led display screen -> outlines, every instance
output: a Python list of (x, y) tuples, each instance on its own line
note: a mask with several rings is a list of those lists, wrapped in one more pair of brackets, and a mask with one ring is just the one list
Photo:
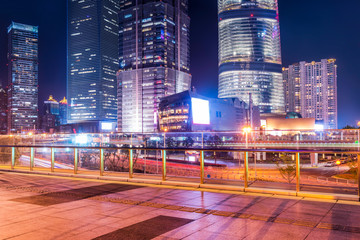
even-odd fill
[(112, 130), (113, 128), (113, 124), (108, 122), (102, 122), (101, 125), (101, 129), (104, 130)]
[(210, 125), (210, 116), (209, 101), (201, 99), (195, 98), (191, 98), (192, 106), (192, 110), (193, 124)]

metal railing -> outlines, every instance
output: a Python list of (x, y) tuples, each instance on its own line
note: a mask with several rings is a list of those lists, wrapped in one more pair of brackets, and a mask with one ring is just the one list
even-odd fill
[(86, 150), (97, 150), (99, 153), (100, 164), (99, 165), (99, 175), (104, 177), (105, 168), (104, 155), (105, 151), (124, 151), (128, 153), (128, 176), (130, 179), (134, 178), (134, 151), (161, 151), (161, 181), (167, 181), (167, 169), (168, 165), (167, 160), (167, 152), (185, 152), (191, 150), (199, 153), (199, 184), (206, 184), (205, 169), (205, 152), (211, 152), (242, 153), (244, 156), (243, 162), (244, 166), (243, 179), (244, 191), (250, 188), (250, 184), (249, 169), (249, 155), (259, 153), (283, 153), (295, 156), (296, 173), (295, 180), (296, 189), (295, 190), (296, 195), (301, 192), (301, 167), (300, 165), (301, 155), (306, 154), (318, 153), (319, 154), (338, 154), (357, 155), (357, 186), (356, 190), (360, 202), (360, 151), (352, 151), (342, 150), (333, 151), (305, 150), (283, 149), (268, 149), (264, 150), (258, 149), (225, 149), (181, 148), (154, 148), (132, 147), (94, 147), (72, 146), (53, 146), (27, 145), (0, 145), (0, 149), (11, 149), (11, 157), (10, 166), (11, 170), (16, 170), (16, 149), (30, 149), (30, 159), (29, 168), (30, 172), (34, 171), (34, 162), (36, 149), (42, 149), (46, 148), (50, 149), (51, 163), (50, 171), (55, 172), (55, 152), (58, 150), (70, 149), (73, 153), (73, 170), (74, 174), (78, 174), (79, 152)]

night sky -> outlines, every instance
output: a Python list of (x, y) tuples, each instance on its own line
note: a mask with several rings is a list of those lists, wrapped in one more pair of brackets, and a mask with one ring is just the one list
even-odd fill
[[(301, 4), (297, 1), (287, 0), (279, 0), (283, 64), (285, 66), (301, 61), (318, 61), (323, 58), (336, 58), (338, 66), (338, 89), (339, 127), (349, 124), (354, 125), (360, 120), (360, 106), (359, 102), (360, 82), (360, 27), (360, 22), (358, 18), (358, 9), (360, 9), (360, 1), (351, 1), (351, 6), (335, 0), (323, 0), (307, 1)], [(39, 26), (40, 50), (39, 81), (40, 104), (51, 94), (58, 100), (66, 95), (66, 0), (2, 0), (0, 11), (0, 80), (5, 81), (7, 77), (6, 55), (7, 51), (7, 28), (12, 20), (17, 22)], [(218, 73), (217, 62), (217, 0), (189, 0), (190, 4), (191, 30), (191, 72), (193, 76), (193, 84), (199, 93), (211, 97), (217, 97), (217, 77)]]

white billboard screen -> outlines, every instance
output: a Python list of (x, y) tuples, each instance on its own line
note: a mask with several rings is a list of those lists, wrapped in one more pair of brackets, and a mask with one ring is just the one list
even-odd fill
[(196, 98), (192, 98), (191, 100), (192, 104), (192, 110), (193, 124), (208, 125), (210, 125), (210, 116), (209, 101), (201, 99)]

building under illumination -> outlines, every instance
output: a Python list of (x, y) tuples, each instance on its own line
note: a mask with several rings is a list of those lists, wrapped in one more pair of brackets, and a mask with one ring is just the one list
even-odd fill
[(237, 98), (222, 99), (208, 98), (200, 95), (192, 91), (184, 91), (184, 92), (162, 98), (159, 107), (159, 123), (158, 127), (160, 132), (186, 132), (209, 131), (240, 131), (246, 126), (250, 126), (249, 123), (250, 119), (253, 119), (253, 130), (260, 126), (260, 112), (253, 109), (251, 118), (249, 118), (249, 113), (247, 104)]
[(118, 60), (118, 46), (119, 28), (118, 23), (119, 1), (113, 0), (67, 0), (68, 8), (68, 26), (67, 41), (68, 45), (67, 54), (67, 97), (69, 102), (68, 123), (76, 123), (86, 121), (111, 121), (116, 122), (117, 116), (117, 105), (116, 74), (119, 65)]
[(161, 98), (190, 89), (191, 77), (189, 73), (190, 65), (189, 35), (190, 29), (190, 19), (188, 15), (188, 0), (120, 0), (120, 6), (121, 10), (119, 14), (120, 36), (119, 46), (120, 50), (120, 69), (118, 73), (118, 131), (127, 132), (153, 132), (157, 130), (157, 110)]
[(305, 118), (312, 118), (316, 119), (317, 123), (322, 123), (325, 129), (337, 129), (338, 125), (337, 114), (338, 116), (337, 99), (337, 67), (335, 59), (323, 59), (319, 62), (310, 62), (312, 63), (303, 62), (297, 63), (283, 69), (284, 85), (286, 100), (286, 110), (289, 112), (298, 112)]
[(6, 134), (7, 132), (7, 95), (6, 90), (0, 87), (0, 134)]
[(219, 98), (232, 98), (237, 97), (249, 103), (249, 94), (251, 94), (254, 104), (260, 108), (261, 113), (265, 115), (274, 114), (283, 114), (285, 110), (284, 107), (284, 96), (282, 78), (280, 35), (278, 8), (278, 0), (218, 0), (219, 42)]
[(8, 130), (11, 132), (17, 132), (24, 130), (36, 129), (38, 126), (38, 27), (12, 22), (8, 29)]
[(67, 124), (67, 116), (68, 106), (67, 99), (64, 97), (59, 103), (59, 121), (60, 125), (64, 125)]

